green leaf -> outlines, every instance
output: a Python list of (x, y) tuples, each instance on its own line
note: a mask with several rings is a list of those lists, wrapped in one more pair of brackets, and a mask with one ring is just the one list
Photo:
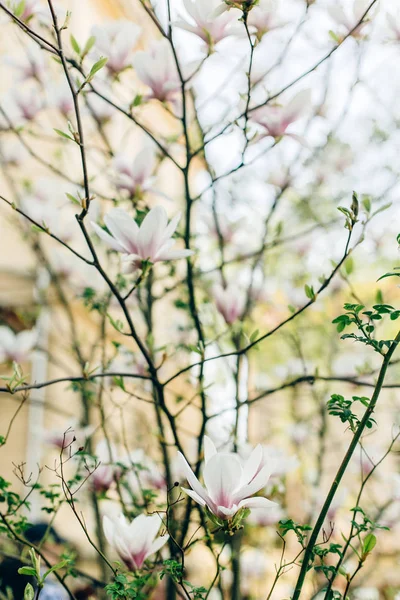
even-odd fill
[(26, 566), (24, 566), (18, 569), (18, 573), (21, 575), (24, 575), (36, 577), (36, 569), (32, 567)]
[(79, 45), (75, 37), (71, 34), (70, 37), (71, 45), (74, 51), (79, 55), (81, 54), (81, 50)]
[(42, 228), (39, 226), (35, 225), (31, 225), (31, 227), (32, 231), (40, 233), (43, 233), (44, 232), (44, 228)]
[(315, 298), (315, 293), (313, 287), (308, 285), (309, 284), (305, 284), (305, 288), (304, 286), (306, 296), (311, 300), (314, 300)]
[(371, 552), (375, 546), (377, 542), (376, 536), (374, 534), (370, 533), (365, 538), (363, 544), (363, 554), (367, 554)]
[(35, 594), (33, 586), (29, 583), (28, 583), (25, 588), (24, 593), (24, 600), (33, 600), (35, 595)]
[(58, 135), (62, 137), (70, 140), (75, 141), (71, 136), (62, 131), (58, 129), (54, 128), (54, 130)]
[(250, 336), (250, 341), (251, 343), (255, 341), (257, 339), (259, 332), (258, 328), (257, 330), (254, 331)]
[(87, 81), (90, 81), (98, 71), (99, 71), (104, 67), (108, 60), (109, 59), (105, 57), (101, 57), (92, 67), (88, 76)]
[(69, 200), (80, 207), (81, 209), (82, 205), (81, 202), (71, 194), (67, 193), (65, 193)]
[(90, 36), (87, 41), (83, 50), (82, 55), (83, 57), (87, 55), (95, 44), (96, 40), (95, 36)]

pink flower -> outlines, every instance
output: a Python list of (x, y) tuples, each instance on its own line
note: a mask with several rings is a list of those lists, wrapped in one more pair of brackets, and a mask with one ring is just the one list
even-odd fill
[(103, 523), (104, 534), (108, 542), (116, 551), (118, 555), (125, 564), (132, 572), (141, 569), (146, 559), (159, 551), (169, 539), (168, 535), (156, 537), (162, 523), (161, 518), (157, 514), (150, 516), (144, 515), (140, 515), (134, 519), (130, 524), (122, 514), (115, 518), (104, 516)]
[(117, 452), (115, 446), (112, 444), (108, 444), (107, 440), (104, 439), (97, 444), (94, 454), (95, 454), (99, 466), (92, 473), (90, 478), (94, 491), (102, 493), (107, 492), (115, 480), (121, 476), (121, 467), (116, 464), (117, 460)]
[(184, 5), (186, 10), (190, 17), (190, 20), (194, 22), (194, 25), (184, 19), (176, 23), (177, 26), (190, 32), (200, 37), (207, 45), (212, 46), (228, 36), (239, 34), (243, 34), (244, 28), (238, 24), (238, 16), (234, 13), (227, 13), (217, 16), (214, 15), (219, 0), (201, 0), (201, 3), (197, 0), (184, 0)]
[(262, 136), (271, 136), (275, 138), (281, 138), (284, 134), (298, 139), (295, 135), (287, 132), (287, 127), (300, 118), (301, 118), (311, 103), (311, 90), (303, 90), (296, 95), (285, 107), (277, 104), (273, 105), (268, 104), (257, 109), (252, 112), (252, 119), (264, 128), (265, 132)]
[(18, 109), (19, 109), (20, 117), (25, 121), (30, 121), (34, 120), (37, 115), (44, 106), (43, 101), (39, 94), (38, 88), (31, 88), (29, 89), (20, 89), (14, 92), (14, 100)]
[[(336, 1), (332, 4), (328, 6), (328, 12), (331, 17), (345, 34), (348, 34), (357, 24), (359, 22), (366, 11), (370, 3), (368, 0), (353, 0), (352, 6), (350, 2), (345, 2), (346, 10), (338, 3)], [(376, 11), (376, 7), (371, 11), (369, 13), (363, 22), (352, 34), (353, 37), (361, 37), (362, 33), (367, 21), (373, 17)]]
[(164, 39), (152, 42), (148, 51), (137, 52), (133, 60), (133, 64), (139, 79), (151, 89), (152, 93), (150, 97), (163, 101), (174, 100), (174, 95), (181, 90), (181, 84), (173, 55), (169, 44), (167, 40)]
[(180, 214), (176, 215), (169, 223), (166, 211), (163, 207), (157, 206), (150, 210), (139, 227), (133, 219), (123, 209), (117, 208), (111, 209), (104, 219), (106, 225), (111, 235), (92, 221), (92, 225), (99, 237), (113, 249), (125, 255), (125, 260), (140, 267), (143, 261), (155, 262), (174, 260), (187, 257), (193, 254), (193, 250), (174, 250), (170, 247), (174, 245), (173, 233), (174, 234), (180, 219)]
[(145, 148), (137, 154), (134, 160), (129, 159), (124, 155), (118, 155), (114, 160), (113, 165), (117, 173), (115, 180), (117, 188), (128, 191), (132, 197), (139, 193), (148, 189), (151, 184), (152, 180), (151, 176), (155, 168), (156, 162), (156, 158), (154, 152), (149, 148)]
[(128, 21), (120, 21), (116, 20), (103, 25), (93, 27), (92, 34), (96, 39), (95, 46), (101, 53), (108, 58), (106, 67), (110, 74), (116, 75), (131, 65), (131, 56), (132, 50), (136, 43), (141, 31), (140, 27), (133, 23)]
[(225, 288), (219, 285), (215, 285), (212, 291), (216, 304), (218, 310), (225, 320), (227, 324), (232, 324), (243, 315), (246, 304), (246, 297), (245, 292), (232, 283)]
[(14, 333), (9, 327), (1, 326), (0, 329), (0, 362), (15, 362), (20, 363), (29, 360), (31, 352), (33, 349), (37, 341), (37, 332), (34, 330), (28, 330), (18, 333)]
[(74, 450), (78, 450), (78, 448), (85, 446), (87, 440), (96, 428), (93, 426), (80, 427), (73, 423), (69, 428), (49, 431), (45, 435), (46, 442), (50, 445), (61, 450), (62, 449), (69, 449), (75, 443)]
[(276, 0), (259, 0), (258, 4), (254, 6), (248, 14), (247, 22), (249, 26), (254, 27), (257, 33), (257, 36), (260, 37), (271, 30), (276, 29), (285, 25), (286, 24), (277, 18), (277, 4)]
[(208, 508), (211, 513), (220, 519), (229, 520), (242, 508), (264, 508), (276, 504), (263, 497), (251, 497), (267, 485), (270, 474), (269, 466), (262, 466), (263, 452), (260, 444), (255, 448), (247, 460), (243, 464), (238, 454), (226, 452), (218, 452), (211, 439), (204, 436), (205, 464), (203, 475), (205, 487), (202, 486), (182, 454), (178, 453), (184, 472), (191, 489), (182, 488), (193, 500), (203, 506)]

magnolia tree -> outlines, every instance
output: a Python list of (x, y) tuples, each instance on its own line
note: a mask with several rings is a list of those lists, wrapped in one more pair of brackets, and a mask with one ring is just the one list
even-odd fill
[[(1, 431), (3, 468), (14, 462), (14, 479), (0, 477), (2, 559), (20, 556), (19, 574), (26, 599), (86, 597), (177, 599), (395, 599), (400, 592), (398, 526), (400, 511), (399, 477), (396, 470), (399, 430), (396, 374), (399, 306), (396, 278), (398, 219), (398, 155), (400, 14), (378, 0), (205, 0), (120, 2), (120, 20), (103, 21), (97, 1), (84, 19), (78, 8), (48, 0), (1, 0), (3, 91), (0, 104), (1, 201), (6, 235), (13, 228), (17, 251), (30, 251), (25, 270), (34, 282), (34, 300), (24, 308), (8, 305), (0, 331), (3, 397), (14, 401), (14, 415)], [(30, 472), (10, 451), (24, 407), (40, 403), (49, 416), (39, 433), (39, 464)], [(71, 534), (60, 553), (48, 552), (46, 544), (51, 525)], [(43, 540), (31, 540), (34, 505), (50, 523)], [(19, 597), (2, 583), (2, 598)], [(9, 264), (10, 247), (1, 249)]]

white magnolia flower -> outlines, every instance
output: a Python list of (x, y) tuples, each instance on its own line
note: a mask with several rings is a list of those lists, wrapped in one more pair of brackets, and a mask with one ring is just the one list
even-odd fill
[(270, 136), (277, 138), (287, 135), (296, 139), (300, 139), (296, 135), (287, 132), (287, 128), (295, 121), (302, 117), (311, 104), (311, 90), (301, 90), (286, 106), (267, 104), (257, 109), (252, 112), (252, 119), (264, 128), (265, 132), (261, 137)]
[(74, 111), (74, 107), (72, 95), (70, 90), (68, 86), (63, 83), (59, 82), (47, 88), (48, 98), (48, 102), (49, 106), (54, 106), (65, 117), (69, 118)]
[(130, 570), (135, 571), (142, 567), (146, 559), (159, 551), (169, 539), (168, 535), (156, 537), (162, 523), (161, 518), (157, 514), (150, 516), (140, 515), (134, 519), (130, 524), (122, 514), (118, 517), (103, 516), (103, 527), (106, 539), (110, 545), (114, 548), (121, 559)]
[(391, 41), (400, 42), (400, 9), (395, 12), (387, 12), (385, 16), (386, 16), (386, 21), (389, 31), (389, 38)]
[[(343, 31), (343, 33), (349, 33), (360, 21), (367, 9), (370, 3), (368, 0), (354, 0), (351, 4), (348, 0), (343, 6), (335, 0), (332, 4), (328, 6), (328, 11), (330, 16)], [(362, 24), (356, 28), (352, 35), (354, 37), (359, 37), (365, 27), (366, 22), (372, 18), (376, 12), (377, 6), (375, 5), (374, 9), (368, 13)]]
[(244, 28), (238, 24), (238, 14), (233, 11), (216, 16), (214, 14), (216, 9), (219, 4), (219, 0), (203, 0), (200, 2), (197, 0), (184, 0), (184, 6), (190, 18), (190, 23), (185, 19), (180, 20), (175, 24), (179, 27), (197, 35), (209, 45), (212, 46), (228, 36), (244, 34)]
[(73, 450), (78, 450), (78, 448), (84, 447), (87, 440), (95, 430), (95, 426), (80, 427), (75, 420), (70, 426), (63, 429), (52, 430), (45, 433), (45, 439), (48, 444), (59, 449), (68, 449), (74, 444)]
[(243, 315), (246, 304), (246, 295), (244, 291), (237, 287), (238, 286), (232, 283), (225, 288), (220, 285), (214, 285), (212, 292), (218, 310), (224, 318), (227, 324), (232, 324)]
[(36, 87), (33, 87), (28, 89), (25, 88), (21, 89), (16, 89), (13, 94), (14, 101), (19, 112), (19, 117), (21, 121), (32, 121), (42, 109), (44, 107), (44, 103), (39, 91)]
[(14, 361), (20, 363), (28, 360), (31, 352), (33, 349), (37, 341), (37, 332), (34, 330), (28, 330), (18, 333), (14, 333), (8, 326), (0, 326), (0, 362), (10, 362)]
[(106, 101), (102, 98), (93, 94), (88, 94), (87, 99), (88, 104), (90, 111), (92, 111), (96, 119), (102, 124), (106, 124), (112, 117), (115, 113), (115, 109)]
[(170, 248), (174, 245), (173, 235), (180, 220), (180, 214), (176, 215), (169, 223), (166, 211), (163, 207), (157, 206), (150, 210), (139, 227), (133, 219), (123, 209), (117, 208), (111, 209), (103, 219), (111, 235), (92, 221), (92, 225), (99, 237), (115, 250), (125, 255), (125, 260), (139, 267), (143, 261), (158, 262), (178, 259), (192, 255), (194, 251), (186, 249), (180, 250)]
[(213, 515), (224, 520), (231, 519), (241, 508), (264, 508), (276, 504), (265, 498), (261, 497), (251, 497), (266, 485), (270, 476), (270, 469), (267, 465), (262, 466), (263, 453), (260, 444), (255, 448), (247, 460), (243, 464), (238, 454), (226, 452), (218, 452), (212, 440), (206, 436), (204, 437), (205, 463), (203, 475), (205, 487), (202, 486), (190, 467), (183, 455), (179, 453), (180, 460), (186, 477), (191, 489), (182, 488), (190, 497), (202, 506), (206, 506)]
[(2, 163), (6, 166), (19, 166), (28, 158), (29, 154), (26, 149), (19, 140), (12, 141), (8, 141), (0, 146), (0, 154)]
[(113, 165), (117, 173), (115, 180), (116, 188), (127, 190), (132, 197), (139, 193), (148, 189), (152, 182), (152, 174), (156, 165), (156, 157), (154, 151), (150, 148), (146, 147), (138, 153), (134, 160), (130, 159), (126, 156), (121, 154), (114, 158)]
[(167, 40), (163, 39), (151, 43), (148, 51), (141, 51), (136, 53), (133, 62), (134, 67), (140, 80), (152, 90), (151, 98), (155, 98), (161, 101), (174, 100), (175, 93), (181, 90), (181, 84), (171, 48)]
[(141, 28), (132, 22), (116, 20), (100, 26), (93, 27), (92, 34), (96, 39), (95, 48), (108, 59), (106, 65), (107, 70), (112, 74), (117, 74), (131, 65), (132, 59), (131, 53), (141, 32)]
[(13, 68), (14, 73), (19, 81), (25, 81), (30, 79), (34, 79), (40, 83), (44, 83), (46, 76), (46, 64), (43, 51), (36, 45), (27, 48), (24, 56), (20, 58), (11, 55), (4, 58), (4, 63)]
[(116, 447), (112, 443), (110, 444), (104, 439), (97, 444), (94, 454), (96, 456), (98, 465), (91, 475), (90, 480), (95, 491), (100, 492), (106, 492), (111, 486), (116, 479), (120, 477), (121, 473), (121, 467), (116, 464), (118, 460)]
[(276, 29), (285, 25), (286, 24), (277, 17), (278, 4), (278, 0), (259, 0), (258, 4), (254, 6), (248, 14), (247, 21), (248, 25), (255, 28), (258, 37), (260, 37), (271, 30)]

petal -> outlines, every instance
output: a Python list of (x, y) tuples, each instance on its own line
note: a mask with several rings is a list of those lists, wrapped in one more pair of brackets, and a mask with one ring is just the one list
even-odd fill
[(105, 537), (108, 543), (112, 546), (114, 546), (114, 539), (115, 525), (113, 520), (107, 516), (105, 515), (103, 518), (103, 529)]
[(138, 241), (139, 251), (143, 259), (152, 259), (156, 254), (158, 249), (163, 243), (163, 234), (168, 224), (168, 218), (165, 209), (161, 206), (157, 206), (152, 209), (148, 213), (141, 224), (138, 236)]
[(248, 498), (240, 501), (238, 507), (241, 508), (257, 509), (262, 508), (270, 508), (277, 507), (278, 504), (266, 498), (262, 497), (254, 497)]
[(101, 239), (109, 245), (113, 249), (119, 252), (125, 253), (126, 249), (116, 240), (109, 234), (105, 231), (98, 225), (92, 220), (91, 225), (98, 236)]
[(234, 501), (237, 502), (254, 494), (258, 492), (261, 488), (265, 487), (268, 482), (269, 478), (271, 474), (271, 465), (265, 465), (261, 470), (254, 478), (250, 483), (239, 488), (234, 495)]
[(198, 494), (192, 490), (185, 488), (180, 488), (196, 502), (203, 506), (206, 506), (207, 504), (203, 498)]
[(152, 544), (149, 550), (146, 554), (145, 559), (146, 559), (153, 554), (157, 553), (167, 542), (169, 539), (169, 535), (166, 534), (166, 535), (158, 537)]
[(123, 247), (132, 252), (136, 252), (136, 242), (139, 230), (138, 226), (128, 213), (122, 209), (118, 208), (115, 208), (110, 210), (104, 218), (104, 222), (111, 233)]
[(249, 457), (246, 461), (243, 467), (243, 475), (241, 484), (245, 485), (252, 481), (261, 468), (262, 467), (263, 451), (262, 446), (259, 444), (251, 453)]
[(208, 499), (208, 495), (206, 491), (200, 483), (198, 479), (193, 472), (185, 458), (181, 452), (178, 452), (177, 456), (177, 460), (181, 462), (181, 467), (189, 484), (194, 492), (206, 503)]
[(235, 503), (231, 508), (227, 508), (223, 506), (219, 506), (217, 507), (217, 511), (223, 515), (228, 518), (230, 518), (236, 514), (237, 511), (238, 513), (239, 507)]
[(210, 458), (216, 454), (217, 454), (217, 450), (214, 443), (213, 442), (208, 436), (204, 436), (204, 453), (205, 463), (207, 463), (210, 459)]
[(23, 353), (27, 352), (32, 349), (35, 345), (37, 341), (37, 333), (34, 329), (29, 331), (23, 331), (16, 336), (17, 347), (19, 352)]
[(195, 251), (187, 249), (181, 249), (183, 250), (176, 249), (178, 250), (171, 250), (163, 252), (158, 253), (157, 256), (156, 260), (159, 261), (164, 261), (175, 260), (188, 257), (193, 255)]
[(211, 457), (205, 466), (203, 475), (206, 488), (211, 499), (218, 505), (230, 506), (235, 492), (241, 479), (242, 469), (241, 462), (235, 454), (219, 453)]

